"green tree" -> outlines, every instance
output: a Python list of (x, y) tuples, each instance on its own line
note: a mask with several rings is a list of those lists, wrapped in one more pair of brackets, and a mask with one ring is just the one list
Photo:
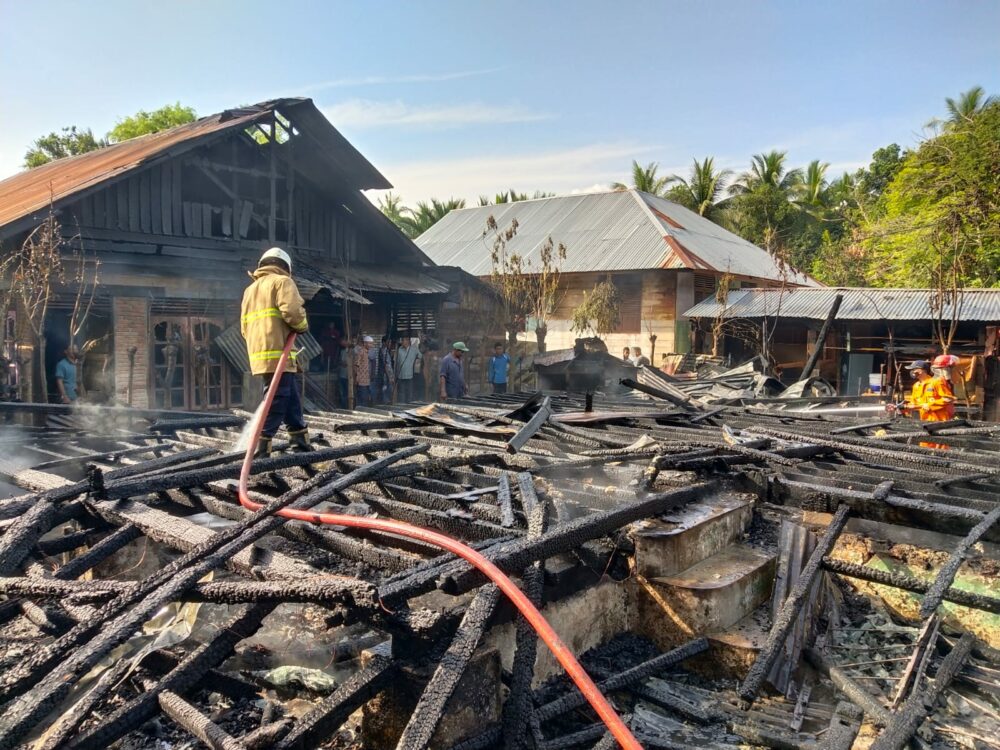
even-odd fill
[(638, 162), (633, 160), (632, 165), (632, 185), (627, 185), (618, 182), (612, 183), (611, 188), (620, 191), (633, 189), (663, 198), (665, 192), (671, 181), (670, 177), (657, 177), (659, 167), (658, 163), (652, 162), (643, 167)]
[(862, 245), (866, 253), (868, 282), (878, 285), (942, 288), (948, 286), (995, 286), (1000, 284), (1000, 137), (1000, 102), (990, 101), (972, 116), (956, 120), (940, 133), (929, 138), (908, 155), (882, 196), (884, 211), (863, 221), (860, 227)]
[(706, 157), (702, 162), (695, 159), (688, 179), (673, 174), (669, 179), (674, 184), (666, 194), (667, 198), (717, 223), (722, 223), (725, 216), (725, 208), (723, 204), (724, 184), (731, 174), (731, 170), (715, 170), (713, 157)]
[(804, 172), (801, 180), (793, 188), (794, 202), (802, 209), (808, 212), (819, 212), (826, 208), (828, 183), (825, 177), (829, 164), (814, 160), (809, 164)]
[(617, 289), (609, 275), (605, 280), (597, 283), (589, 294), (584, 292), (584, 301), (573, 310), (571, 329), (581, 334), (592, 332), (599, 336), (604, 336), (613, 332), (620, 323), (620, 313), (621, 299)]
[(70, 156), (74, 156), (96, 150), (107, 145), (105, 140), (95, 138), (90, 128), (78, 130), (76, 126), (64, 127), (60, 133), (52, 132), (35, 140), (26, 153), (24, 159), (24, 166), (30, 169), (40, 166), (53, 160)]
[(750, 170), (739, 175), (729, 188), (730, 194), (735, 196), (748, 193), (759, 187), (772, 187), (788, 196), (803, 177), (800, 169), (786, 169), (787, 152), (772, 150), (773, 151), (752, 156)]
[(527, 193), (519, 193), (513, 189), (495, 194), (493, 200), (483, 194), (478, 197), (478, 206), (498, 205), (522, 201), (552, 197), (556, 194), (554, 193), (536, 190), (530, 197)]
[(196, 113), (193, 108), (183, 106), (178, 102), (164, 106), (151, 112), (141, 110), (134, 115), (120, 119), (108, 134), (107, 140), (111, 143), (117, 143), (133, 138), (165, 130), (176, 126), (193, 122), (196, 118)]
[(381, 197), (377, 201), (377, 205), (380, 211), (398, 227), (405, 231), (407, 219), (410, 213), (410, 209), (403, 205), (401, 197), (390, 192)]
[(418, 237), (439, 221), (452, 210), (465, 208), (465, 200), (452, 198), (444, 201), (433, 199), (429, 202), (419, 201), (415, 209), (408, 210), (401, 227), (406, 234), (412, 239)]

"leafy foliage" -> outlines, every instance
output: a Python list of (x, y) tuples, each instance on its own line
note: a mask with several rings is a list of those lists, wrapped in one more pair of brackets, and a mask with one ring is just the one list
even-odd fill
[(622, 190), (633, 189), (662, 197), (671, 181), (670, 177), (657, 177), (659, 165), (654, 161), (642, 167), (637, 161), (632, 161), (632, 182), (630, 186), (617, 182), (611, 185), (612, 190)]
[(164, 106), (151, 112), (141, 110), (134, 115), (120, 119), (108, 134), (107, 140), (111, 143), (117, 143), (137, 137), (162, 131), (176, 126), (192, 122), (197, 118), (194, 108), (182, 106), (178, 101)]
[(592, 332), (599, 336), (610, 334), (616, 329), (620, 322), (620, 310), (621, 302), (619, 293), (609, 275), (605, 280), (598, 283), (588, 295), (585, 291), (583, 302), (573, 310), (571, 327), (573, 331), (583, 334), (588, 332)]
[(552, 197), (556, 194), (537, 190), (530, 196), (526, 193), (518, 193), (516, 190), (512, 189), (508, 191), (502, 191), (496, 194), (492, 200), (488, 196), (480, 195), (478, 201), (479, 206), (497, 205), (522, 201)]
[(53, 160), (70, 156), (74, 156), (96, 150), (107, 145), (107, 141), (103, 139), (97, 139), (89, 128), (78, 130), (76, 126), (63, 128), (60, 132), (52, 132), (35, 140), (26, 153), (24, 159), (24, 166), (30, 169), (40, 166)]
[(142, 110), (132, 116), (120, 119), (104, 139), (95, 137), (91, 129), (79, 129), (75, 126), (63, 128), (60, 132), (52, 132), (35, 140), (25, 154), (24, 166), (30, 169), (60, 158), (77, 155), (97, 150), (108, 145), (191, 122), (195, 119), (196, 114), (193, 108), (183, 106), (178, 102), (150, 112)]
[(706, 157), (702, 162), (694, 161), (689, 177), (686, 179), (675, 174), (668, 178), (674, 184), (666, 194), (667, 198), (709, 219), (721, 224), (727, 223), (723, 198), (725, 182), (731, 174), (730, 170), (715, 170), (713, 157)]

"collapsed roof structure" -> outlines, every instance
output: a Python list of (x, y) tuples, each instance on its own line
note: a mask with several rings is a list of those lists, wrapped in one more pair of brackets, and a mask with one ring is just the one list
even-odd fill
[[(313, 414), (312, 427), (324, 433), (313, 452), (280, 454), (254, 463), (250, 490), (266, 511), (251, 513), (236, 503), (233, 486), (243, 454), (233, 450), (245, 417), (128, 410), (76, 411), (74, 432), (8, 425), (3, 474), (27, 493), (0, 502), (0, 621), (0, 747), (16, 747), (34, 733), (45, 748), (151, 747), (163, 737), (227, 748), (398, 747), (614, 747), (528, 628), (469, 564), (415, 541), (388, 534), (284, 521), (269, 512), (287, 503), (408, 521), (462, 539), (519, 581), (627, 720), (643, 747), (850, 747), (860, 731), (878, 748), (903, 748), (918, 730), (937, 745), (997, 733), (994, 648), (1000, 611), (993, 546), (1000, 538), (998, 425), (848, 419), (832, 414), (624, 399), (506, 395), (455, 403)], [(64, 407), (7, 404), (0, 414), (65, 413)]]

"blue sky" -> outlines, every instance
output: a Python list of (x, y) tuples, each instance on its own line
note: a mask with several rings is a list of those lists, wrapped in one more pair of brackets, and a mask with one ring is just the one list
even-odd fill
[(662, 172), (687, 171), (693, 157), (713, 155), (721, 165), (743, 170), (751, 154), (773, 148), (785, 149), (796, 166), (817, 158), (831, 163), (831, 174), (866, 163), (873, 150), (888, 143), (914, 144), (925, 121), (942, 113), (944, 99), (978, 84), (1000, 95), (1000, 2), (881, 1), (695, 2), (488, 2), (259, 2), (255, 0), (36, 2), (0, 0), (0, 178), (16, 172), (33, 137), (74, 123), (104, 134), (118, 117), (178, 100), (204, 114), (277, 96), (310, 95), (336, 125), (395, 185), (406, 202), (452, 195), (468, 198), (509, 188), (566, 192), (592, 189), (626, 177), (631, 160), (660, 162)]

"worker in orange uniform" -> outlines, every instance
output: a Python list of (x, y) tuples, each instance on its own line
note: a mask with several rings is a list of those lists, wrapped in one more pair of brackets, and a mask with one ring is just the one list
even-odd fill
[(932, 376), (930, 364), (924, 360), (918, 360), (913, 362), (905, 368), (912, 373), (916, 381), (913, 386), (908, 401), (898, 409), (905, 414), (917, 411), (921, 421), (948, 421), (954, 413), (954, 397), (949, 386), (943, 378)]
[[(241, 309), (241, 332), (246, 341), (252, 374), (263, 376), (265, 394), (270, 384), (290, 332), (303, 333), (309, 329), (303, 300), (291, 275), (292, 262), (288, 253), (275, 246), (262, 254), (257, 269), (250, 274), (254, 281), (244, 292)], [(276, 386), (273, 402), (265, 419), (258, 447), (258, 455), (270, 456), (272, 439), (283, 422), (288, 430), (291, 449), (302, 451), (311, 450), (298, 386), (295, 376), (297, 370), (296, 353), (293, 349), (284, 372)]]
[(958, 364), (958, 358), (952, 355), (944, 354), (938, 356), (932, 361), (931, 366), (932, 374), (941, 380), (952, 399), (948, 406), (948, 420), (953, 419), (955, 415), (955, 404), (957, 400), (955, 397), (953, 379), (953, 367)]

